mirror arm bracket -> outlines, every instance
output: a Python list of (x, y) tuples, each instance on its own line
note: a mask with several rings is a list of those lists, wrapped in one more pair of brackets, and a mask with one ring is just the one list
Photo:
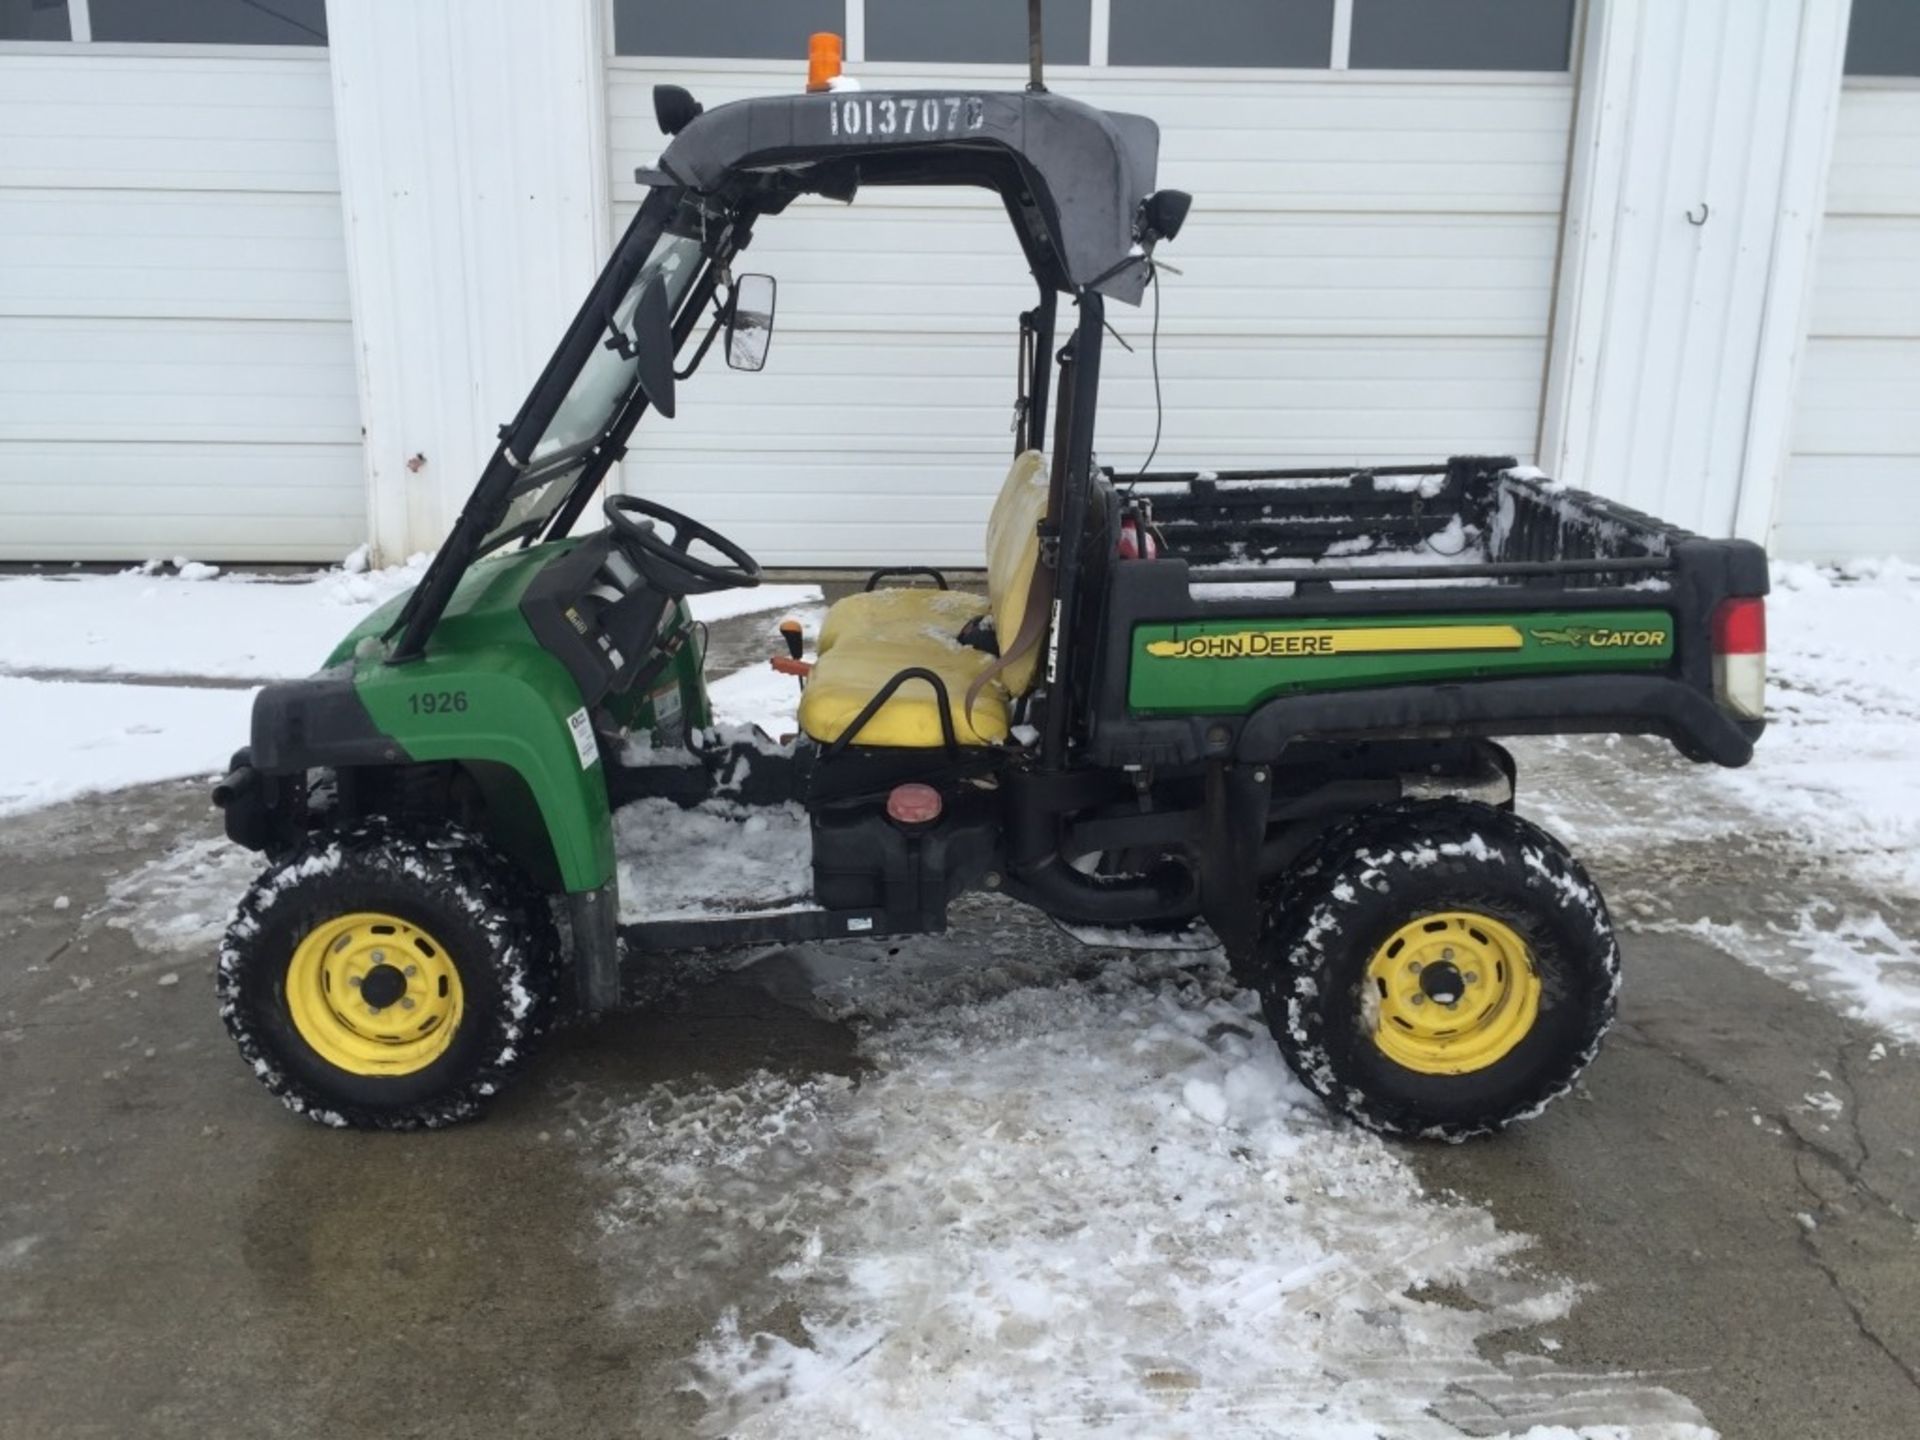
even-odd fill
[(706, 334), (684, 368), (674, 372), (676, 381), (685, 381), (695, 373), (723, 329), (727, 319), (728, 306), (716, 296), (714, 300), (715, 314)]

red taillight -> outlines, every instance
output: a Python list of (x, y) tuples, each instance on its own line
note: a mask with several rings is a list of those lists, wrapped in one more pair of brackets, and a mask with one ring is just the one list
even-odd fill
[(1714, 612), (1712, 627), (1712, 652), (1717, 655), (1764, 654), (1766, 647), (1765, 601), (1761, 598), (1736, 598), (1723, 601)]
[(940, 792), (928, 785), (916, 782), (907, 782), (894, 787), (889, 794), (886, 807), (888, 815), (896, 822), (906, 827), (916, 827), (929, 824), (940, 816), (943, 807)]
[(1764, 717), (1766, 632), (1764, 600), (1753, 596), (1723, 600), (1712, 616), (1712, 656), (1715, 695), (1720, 704), (1745, 717), (1758, 720)]

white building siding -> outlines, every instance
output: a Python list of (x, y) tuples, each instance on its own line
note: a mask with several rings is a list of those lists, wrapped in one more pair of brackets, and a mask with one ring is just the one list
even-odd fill
[[(1157, 465), (1345, 464), (1507, 451), (1531, 459), (1536, 439), (1572, 104), (1571, 78), (1059, 69), (1049, 84), (1098, 106), (1153, 115), (1163, 131), (1158, 181), (1197, 196), (1186, 230), (1162, 254), (1184, 273), (1165, 276), (1159, 356), (1167, 423)], [(774, 273), (781, 283), (778, 330), (766, 372), (736, 376), (714, 361), (687, 388), (679, 418), (643, 422), (627, 467), (630, 485), (721, 525), (770, 563), (849, 565), (895, 560), (978, 564), (983, 520), (1009, 454), (1015, 317), (1035, 296), (999, 202), (984, 193), (898, 192), (863, 195), (850, 208), (813, 198), (762, 224), (741, 265)], [(662, 149), (650, 102), (654, 82), (682, 83), (708, 105), (796, 85), (792, 64), (610, 61), (608, 116), (615, 224), (625, 225), (641, 195), (632, 174)], [(1149, 301), (1138, 312), (1113, 304), (1107, 314), (1137, 352), (1105, 347), (1099, 452), (1123, 470), (1144, 460), (1153, 432)], [(1025, 76), (996, 68), (858, 66), (866, 87), (1017, 87)]]
[(599, 141), (603, 104), (602, 40), (595, 6), (534, 5), (521, 0), (332, 0), (328, 8), (330, 49), (373, 534), (379, 555), (388, 561), (440, 544), (497, 445), (496, 428), (513, 417), (604, 262), (608, 244), (606, 158)]
[(1787, 448), (1795, 354), (1801, 336), (1843, 45), (1845, 12), (1822, 0), (1690, 0), (1686, 5), (1620, 0), (1595, 10), (1583, 58), (1582, 95), (1541, 464), (1557, 476), (1706, 535), (1764, 538)]
[(1812, 324), (1798, 389), (1792, 456), (1781, 498), (1774, 549), (1784, 557), (1824, 559), (1862, 554), (1920, 553), (1920, 86), (1895, 82), (1882, 86), (1852, 83), (1843, 91), (1815, 282)]
[(248, 52), (215, 56), (158, 49), (0, 53), (0, 559), (135, 559), (186, 552), (203, 559), (300, 560), (335, 558), (365, 537), (365, 488), (326, 55)]

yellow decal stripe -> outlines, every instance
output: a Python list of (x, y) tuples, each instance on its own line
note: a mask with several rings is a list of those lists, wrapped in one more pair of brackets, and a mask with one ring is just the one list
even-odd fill
[(1524, 640), (1519, 630), (1510, 624), (1472, 626), (1387, 627), (1326, 632), (1335, 638), (1334, 653), (1359, 653), (1452, 650), (1506, 650), (1523, 648)]
[(1459, 625), (1451, 626), (1398, 626), (1348, 629), (1248, 631), (1194, 635), (1184, 639), (1151, 641), (1145, 646), (1148, 655), (1171, 658), (1296, 658), (1347, 654), (1518, 650), (1526, 643), (1518, 629), (1510, 625)]

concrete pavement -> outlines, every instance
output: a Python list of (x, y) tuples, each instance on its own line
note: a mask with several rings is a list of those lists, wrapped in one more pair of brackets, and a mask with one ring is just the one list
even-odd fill
[[(772, 1258), (744, 1243), (729, 1250), (744, 1272), (630, 1305), (639, 1255), (616, 1282), (594, 1240), (614, 1182), (578, 1156), (581, 1108), (662, 1083), (728, 1088), (763, 1068), (793, 1076), (856, 1070), (853, 1033), (810, 1014), (779, 963), (689, 980), (647, 1010), (557, 1037), (485, 1124), (427, 1136), (340, 1135), (296, 1120), (270, 1101), (238, 1062), (213, 1010), (209, 951), (155, 949), (119, 923), (109, 887), (189, 836), (218, 833), (199, 782), (131, 790), (0, 822), (0, 1437), (514, 1436), (687, 1435), (699, 1416), (681, 1368), (735, 1289), (763, 1288)], [(1920, 1435), (1920, 1061), (1793, 989), (1685, 934), (1628, 933), (1621, 1023), (1579, 1093), (1506, 1138), (1462, 1147), (1405, 1150), (1428, 1183), (1489, 1207), (1502, 1225), (1539, 1237), (1538, 1263), (1585, 1287), (1573, 1315), (1550, 1326), (1557, 1371), (1647, 1371), (1695, 1402), (1725, 1436), (1756, 1440)], [(1684, 865), (1652, 846), (1596, 858), (1597, 879), (1612, 892), (1660, 891), (1682, 915), (1831, 881), (1762, 845), (1735, 866)], [(1516, 1410), (1510, 1395), (1489, 1397), (1485, 1434)]]

